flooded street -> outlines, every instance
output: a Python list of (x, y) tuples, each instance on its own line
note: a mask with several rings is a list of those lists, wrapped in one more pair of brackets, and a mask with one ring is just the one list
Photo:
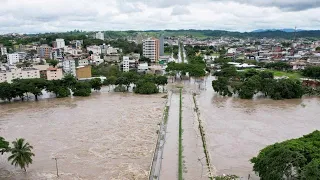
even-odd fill
[(0, 135), (10, 142), (17, 138), (25, 138), (34, 148), (35, 155), (33, 164), (28, 169), (26, 174), (18, 168), (14, 168), (7, 160), (7, 155), (0, 156), (0, 179), (57, 179), (56, 174), (55, 161), (51, 159), (57, 156), (60, 179), (117, 179), (121, 180), (130, 179), (147, 179), (157, 138), (158, 123), (161, 121), (165, 100), (162, 98), (163, 94), (147, 96), (142, 96), (131, 94), (103, 93), (94, 93), (91, 97), (81, 98), (50, 99), (37, 102), (31, 102), (4, 104), (0, 104)]
[(252, 175), (252, 164), (248, 161), (258, 154), (261, 149), (268, 145), (278, 142), (293, 138), (297, 138), (301, 136), (312, 132), (320, 128), (320, 121), (316, 118), (320, 116), (320, 99), (316, 98), (308, 98), (289, 100), (276, 101), (268, 99), (243, 100), (236, 98), (231, 98), (218, 96), (212, 89), (210, 81), (207, 81), (207, 90), (202, 92), (198, 98), (199, 102), (199, 106), (202, 117), (206, 123), (206, 132), (210, 147), (210, 151), (212, 162), (216, 169), (218, 174), (234, 174), (245, 178), (250, 174)]

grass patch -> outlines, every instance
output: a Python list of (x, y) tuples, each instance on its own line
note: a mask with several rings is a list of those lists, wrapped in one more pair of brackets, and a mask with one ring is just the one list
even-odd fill
[(183, 180), (183, 157), (182, 153), (183, 149), (182, 144), (182, 131), (183, 133), (182, 124), (182, 89), (180, 89), (180, 97), (179, 114), (179, 146), (178, 159), (179, 157), (178, 162), (178, 178), (179, 180)]
[(220, 56), (220, 54), (218, 53), (213, 53), (209, 55), (213, 56)]
[(281, 71), (271, 70), (269, 71), (273, 73), (275, 77), (279, 77), (286, 76), (290, 78), (291, 79), (298, 79), (302, 78), (302, 75), (298, 72), (289, 72)]

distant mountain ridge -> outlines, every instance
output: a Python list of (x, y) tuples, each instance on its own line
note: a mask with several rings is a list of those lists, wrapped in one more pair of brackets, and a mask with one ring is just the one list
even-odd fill
[(257, 33), (258, 32), (262, 32), (275, 31), (290, 32), (295, 32), (295, 31), (299, 32), (304, 31), (308, 31), (306, 30), (300, 29), (296, 29), (296, 30), (292, 28), (287, 28), (285, 29), (258, 29), (251, 32), (253, 32)]

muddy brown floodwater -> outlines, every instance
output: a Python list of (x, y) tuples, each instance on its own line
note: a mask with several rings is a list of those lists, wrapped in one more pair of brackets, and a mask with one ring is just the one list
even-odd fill
[(0, 179), (38, 179), (56, 179), (55, 161), (51, 159), (55, 157), (59, 158), (58, 163), (60, 179), (117, 179), (121, 180), (132, 179), (147, 179), (151, 163), (157, 137), (158, 124), (161, 120), (165, 99), (161, 98), (162, 95), (141, 96), (130, 94), (102, 93), (96, 93), (90, 97), (82, 98), (48, 99), (37, 102), (31, 102), (4, 104), (0, 104), (0, 136), (6, 137), (6, 140), (12, 141), (16, 138), (24, 138), (33, 145), (35, 154), (34, 161), (26, 173), (10, 165), (6, 159), (6, 155), (0, 156)]
[(320, 129), (320, 123), (319, 119), (320, 113), (320, 98), (308, 98), (289, 100), (276, 101), (268, 99), (243, 100), (236, 98), (226, 98), (218, 96), (212, 89), (210, 82), (207, 82), (207, 90), (202, 92), (199, 97), (199, 106), (202, 116), (206, 123), (206, 133), (208, 137), (212, 162), (216, 169), (219, 175), (226, 174), (235, 174), (245, 178), (250, 174), (252, 175), (252, 165), (249, 161), (252, 157), (256, 156), (262, 148), (273, 143), (286, 140), (293, 138), (297, 138), (314, 131)]

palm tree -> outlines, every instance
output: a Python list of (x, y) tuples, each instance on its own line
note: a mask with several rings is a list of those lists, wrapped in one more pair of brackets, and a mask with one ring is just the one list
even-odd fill
[(15, 166), (16, 167), (18, 166), (25, 171), (27, 166), (28, 168), (29, 164), (32, 164), (32, 156), (35, 156), (31, 151), (33, 148), (30, 144), (26, 142), (26, 144), (24, 139), (21, 138), (14, 141), (12, 143), (14, 147), (10, 149), (12, 154), (13, 155), (9, 156), (8, 161), (11, 161), (11, 164)]

